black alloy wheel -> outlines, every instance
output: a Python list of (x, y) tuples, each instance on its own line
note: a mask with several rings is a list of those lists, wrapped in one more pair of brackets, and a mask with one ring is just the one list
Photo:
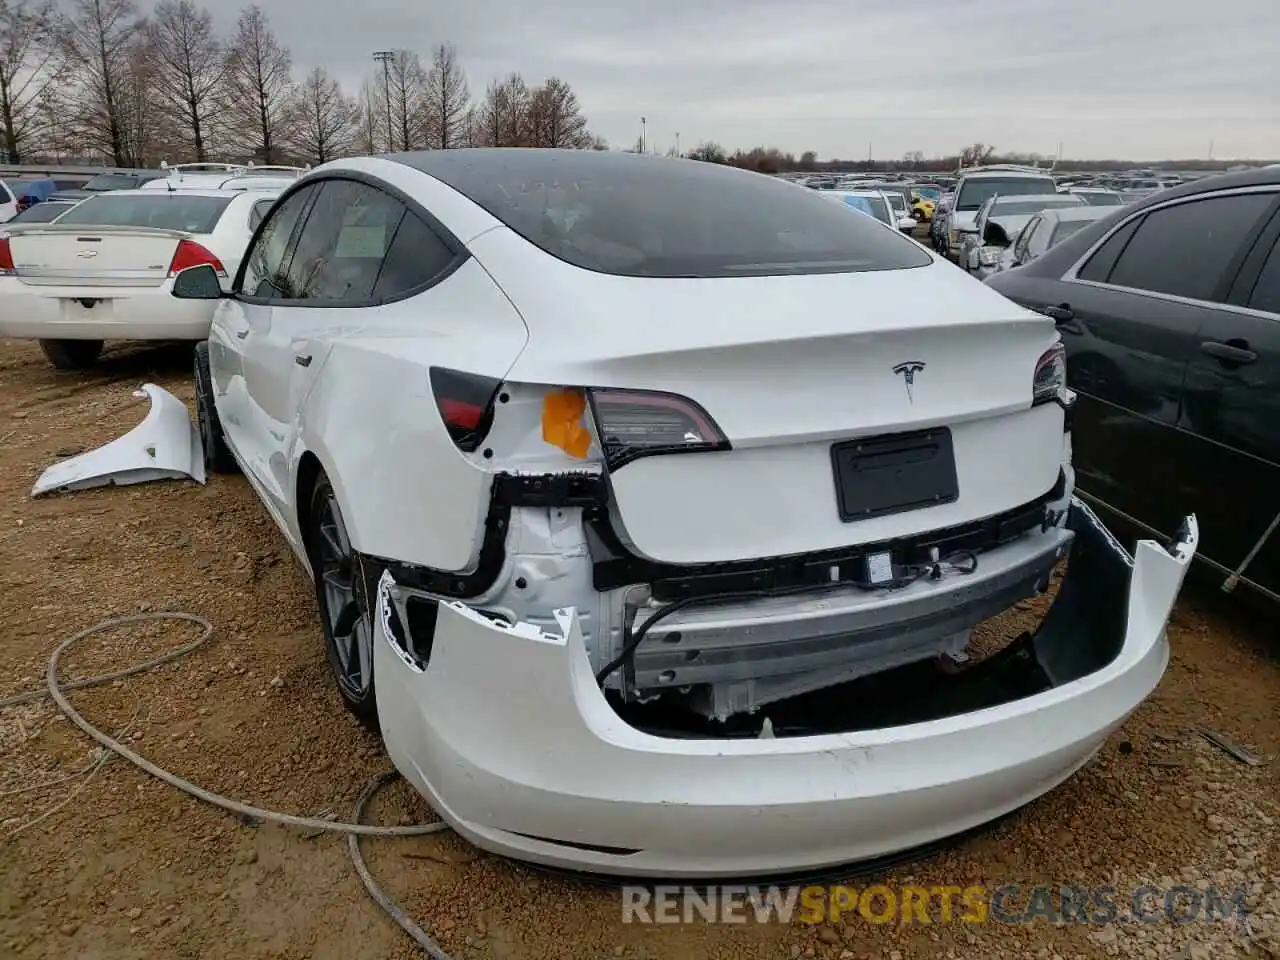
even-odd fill
[(360, 561), (352, 548), (335, 492), (328, 478), (322, 472), (313, 487), (310, 504), (310, 528), (308, 544), (329, 665), (346, 707), (366, 725), (376, 726), (377, 716), (373, 670), (373, 610)]

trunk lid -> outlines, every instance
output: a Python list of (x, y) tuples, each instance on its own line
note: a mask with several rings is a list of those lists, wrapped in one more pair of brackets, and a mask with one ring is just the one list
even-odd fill
[(192, 235), (179, 231), (158, 228), (75, 225), (56, 224), (16, 226), (9, 231), (9, 239), (16, 275), (22, 283), (34, 285), (113, 287), (159, 286), (165, 280), (178, 243)]
[[(1030, 408), (1035, 363), (1058, 339), (1052, 321), (1023, 309), (941, 260), (917, 269), (841, 274), (708, 280), (620, 278), (574, 268), (549, 256), (528, 270), (529, 245), (501, 230), (473, 241), (473, 251), (517, 305), (530, 329), (530, 341), (507, 377), (515, 381), (666, 391), (688, 397), (702, 406), (729, 439), (731, 451), (647, 457), (626, 464), (611, 476), (616, 506), (633, 545), (655, 559), (683, 562), (741, 559), (812, 551), (936, 529), (996, 514), (1032, 500), (1054, 487), (1062, 457), (1062, 411), (1055, 406)], [(833, 443), (941, 428), (950, 431), (959, 489), (956, 501), (850, 522), (841, 521), (833, 476)]]

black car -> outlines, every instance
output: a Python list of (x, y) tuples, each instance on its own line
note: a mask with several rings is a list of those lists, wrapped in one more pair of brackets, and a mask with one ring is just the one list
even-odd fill
[(1188, 511), (1198, 514), (1202, 538), (1198, 553), (1220, 574), (1228, 590), (1239, 578), (1280, 601), (1280, 169), (1262, 169), (1203, 179), (1160, 192), (1089, 225), (1027, 265), (989, 278), (989, 285), (1020, 304), (1055, 318), (1067, 350), (1068, 383), (1078, 394), (1073, 439), (1078, 488), (1088, 500), (1154, 533), (1169, 534)]
[(165, 170), (154, 170), (126, 173), (108, 172), (93, 176), (77, 189), (62, 189), (51, 195), (50, 199), (69, 200), (80, 200), (98, 193), (117, 190), (134, 189), (148, 181), (169, 175)]

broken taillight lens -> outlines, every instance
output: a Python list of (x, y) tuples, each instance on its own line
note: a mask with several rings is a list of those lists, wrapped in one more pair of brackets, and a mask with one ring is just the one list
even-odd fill
[(493, 404), (501, 383), (499, 379), (438, 367), (431, 367), (430, 376), (433, 393), (439, 413), (452, 440), (459, 449), (469, 453), (476, 450), (489, 432), (493, 418)]
[(730, 449), (729, 442), (711, 416), (692, 400), (675, 394), (635, 390), (591, 388), (587, 392), (592, 415), (608, 466), (614, 469), (643, 456)]
[(1066, 371), (1065, 348), (1061, 343), (1057, 343), (1040, 357), (1035, 367), (1033, 377), (1033, 406), (1061, 400), (1066, 396)]
[(169, 267), (168, 275), (172, 277), (181, 271), (195, 266), (206, 265), (212, 266), (220, 276), (226, 277), (226, 272), (222, 263), (217, 256), (200, 244), (192, 240), (184, 239), (179, 241)]

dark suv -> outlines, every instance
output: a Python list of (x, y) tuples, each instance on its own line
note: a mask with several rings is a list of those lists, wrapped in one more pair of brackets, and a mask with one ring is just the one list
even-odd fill
[(1169, 533), (1188, 511), (1197, 513), (1203, 538), (1198, 553), (1222, 576), (1225, 589), (1242, 580), (1280, 601), (1280, 303), (1280, 169), (1264, 169), (1198, 180), (1154, 195), (1085, 228), (1025, 266), (993, 276), (987, 284), (1020, 304), (1055, 318), (1067, 350), (1068, 384), (1079, 393), (1073, 437), (1078, 490), (1098, 505), (1153, 532)]

